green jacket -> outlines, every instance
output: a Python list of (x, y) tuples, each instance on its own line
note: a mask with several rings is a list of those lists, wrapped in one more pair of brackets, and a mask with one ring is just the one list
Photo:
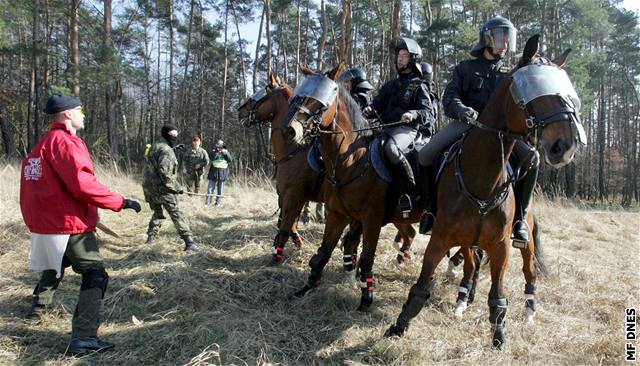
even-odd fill
[(159, 196), (170, 193), (178, 193), (181, 189), (177, 181), (178, 162), (173, 148), (163, 141), (157, 141), (152, 145), (148, 156), (146, 160), (144, 171), (143, 188), (146, 198)]
[[(198, 174), (202, 174), (204, 168), (208, 165), (210, 161), (208, 153), (201, 147), (196, 148), (192, 148), (186, 151), (182, 157), (183, 161), (183, 168), (188, 172), (192, 172), (198, 170)], [(197, 169), (195, 165), (200, 165)]]

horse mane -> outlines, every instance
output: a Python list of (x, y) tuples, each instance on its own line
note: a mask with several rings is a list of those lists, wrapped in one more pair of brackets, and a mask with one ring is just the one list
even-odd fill
[[(362, 116), (362, 112), (359, 105), (353, 98), (348, 90), (341, 84), (339, 84), (339, 92), (346, 107), (347, 113), (352, 123), (354, 130), (364, 129), (370, 127), (368, 121)], [(362, 136), (370, 136), (373, 132), (370, 130), (366, 130), (358, 133)]]

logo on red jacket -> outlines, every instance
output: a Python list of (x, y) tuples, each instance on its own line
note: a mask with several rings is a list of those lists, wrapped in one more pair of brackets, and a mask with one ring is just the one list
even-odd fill
[(24, 171), (24, 175), (26, 180), (39, 180), (42, 176), (42, 170), (41, 157), (35, 158), (29, 158), (25, 167)]

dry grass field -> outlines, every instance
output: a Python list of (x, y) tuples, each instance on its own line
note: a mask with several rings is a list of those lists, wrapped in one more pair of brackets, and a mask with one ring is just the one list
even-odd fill
[[(299, 251), (288, 245), (289, 260), (280, 267), (267, 267), (276, 220), (276, 194), (267, 180), (236, 178), (229, 187), (224, 204), (218, 208), (204, 208), (202, 197), (183, 197), (182, 207), (203, 250), (197, 254), (186, 254), (171, 222), (166, 222), (156, 245), (144, 245), (147, 222), (151, 214), (147, 205), (140, 214), (101, 211), (102, 221), (122, 237), (118, 239), (99, 232), (111, 282), (105, 299), (105, 321), (99, 330), (102, 338), (116, 344), (115, 351), (76, 358), (63, 355), (70, 335), (70, 323), (80, 285), (80, 277), (69, 270), (56, 295), (54, 311), (38, 325), (24, 320), (39, 273), (28, 271), (29, 235), (23, 223), (18, 205), (19, 175), (17, 166), (0, 166), (0, 364), (93, 365), (309, 365), (313, 364), (374, 365), (577, 365), (624, 364), (624, 309), (640, 306), (640, 213), (585, 210), (569, 204), (543, 202), (535, 208), (541, 224), (541, 236), (551, 275), (538, 281), (538, 312), (535, 326), (524, 322), (524, 283), (520, 253), (512, 250), (505, 288), (510, 304), (507, 317), (508, 345), (504, 351), (491, 350), (486, 300), (489, 287), (488, 267), (482, 270), (477, 299), (459, 321), (452, 316), (460, 275), (453, 284), (445, 279), (446, 262), (437, 269), (437, 283), (432, 297), (403, 338), (383, 339), (382, 334), (396, 318), (419, 271), (427, 237), (420, 237), (414, 246), (414, 260), (405, 268), (394, 265), (393, 228), (384, 227), (374, 270), (376, 274), (376, 300), (371, 314), (355, 312), (360, 296), (359, 289), (345, 282), (338, 249), (327, 266), (321, 287), (301, 300), (289, 300), (289, 295), (303, 285), (308, 273), (307, 262), (321, 241), (322, 226), (314, 223), (300, 227), (306, 243)], [(136, 179), (99, 169), (99, 179), (119, 192), (143, 200), (142, 191)]]

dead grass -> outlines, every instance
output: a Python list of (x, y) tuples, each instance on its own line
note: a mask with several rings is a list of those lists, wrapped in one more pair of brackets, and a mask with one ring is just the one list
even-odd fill
[[(288, 296), (303, 284), (308, 273), (307, 262), (321, 241), (322, 227), (315, 223), (301, 229), (306, 241), (301, 250), (288, 246), (289, 261), (278, 268), (266, 267), (275, 230), (276, 194), (266, 178), (242, 177), (232, 182), (223, 207), (205, 209), (201, 197), (185, 197), (182, 206), (204, 251), (198, 255), (185, 255), (172, 223), (165, 223), (158, 243), (150, 247), (143, 245), (150, 212), (146, 206), (140, 214), (101, 211), (102, 221), (121, 235), (121, 240), (99, 234), (111, 279), (105, 303), (105, 321), (100, 329), (101, 336), (118, 346), (113, 352), (77, 358), (62, 355), (70, 333), (70, 322), (81, 278), (69, 270), (56, 296), (56, 310), (38, 325), (23, 321), (38, 274), (27, 270), (29, 237), (21, 218), (18, 202), (19, 179), (17, 166), (0, 167), (0, 200), (4, 203), (0, 215), (0, 364), (95, 365), (183, 364), (188, 365), (304, 365), (308, 364), (443, 365), (579, 364), (583, 365), (620, 364), (624, 362), (623, 319), (624, 307), (639, 307), (639, 241), (640, 215), (636, 212), (601, 212), (546, 202), (536, 206), (551, 274), (538, 282), (539, 309), (536, 326), (528, 326), (524, 321), (522, 261), (519, 253), (512, 256), (506, 279), (506, 294), (509, 299), (508, 334), (510, 343), (502, 353), (490, 349), (487, 297), (489, 282), (487, 268), (483, 269), (477, 300), (459, 321), (452, 316), (457, 284), (444, 282), (444, 264), (438, 268), (438, 282), (431, 299), (403, 339), (383, 339), (382, 334), (396, 317), (419, 271), (427, 237), (416, 240), (414, 259), (405, 269), (393, 265), (392, 227), (384, 228), (375, 265), (377, 298), (371, 314), (355, 312), (360, 290), (345, 283), (337, 252), (327, 266), (321, 287), (304, 299), (291, 301)], [(129, 196), (143, 199), (139, 183), (131, 177), (99, 169), (99, 179)]]

